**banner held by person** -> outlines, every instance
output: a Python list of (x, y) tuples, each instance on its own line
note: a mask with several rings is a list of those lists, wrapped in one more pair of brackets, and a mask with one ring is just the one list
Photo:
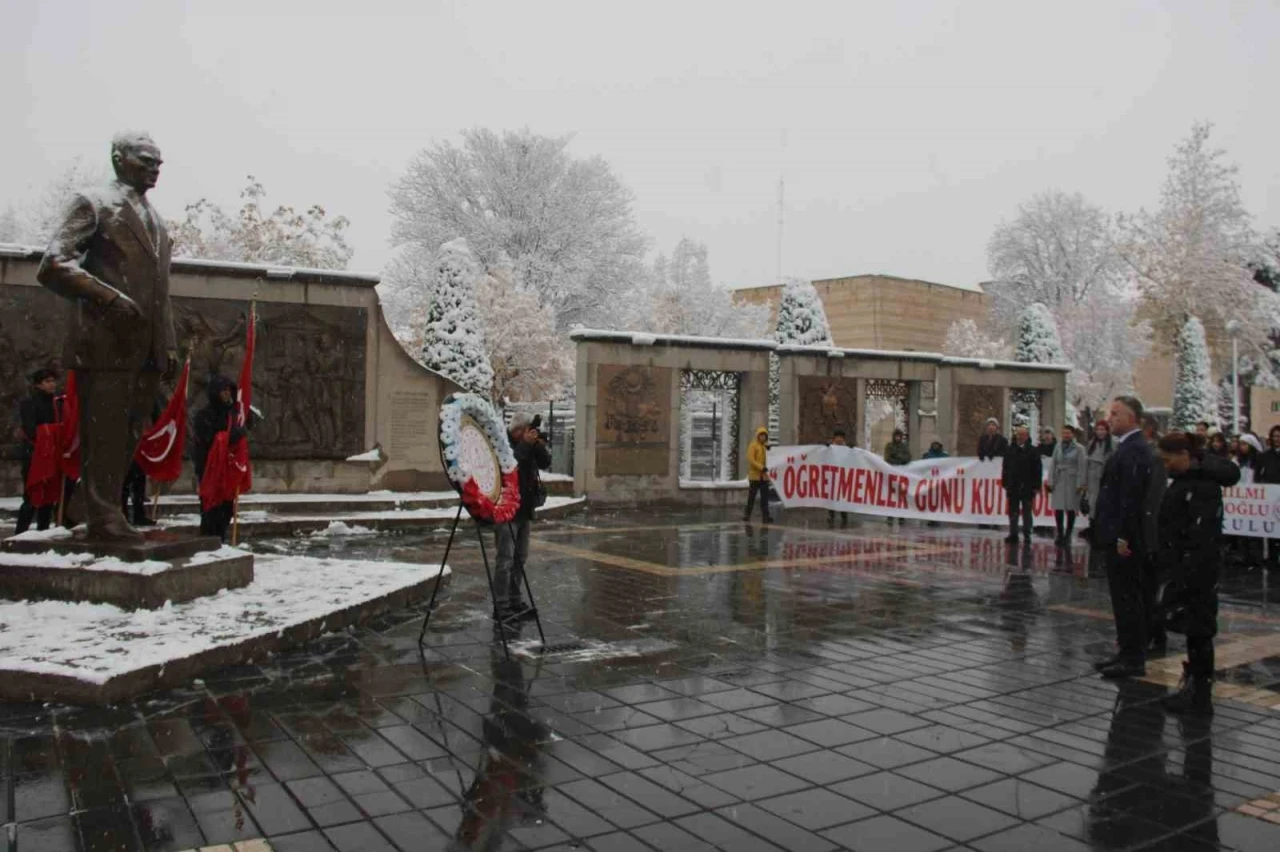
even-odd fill
[[(900, 466), (890, 466), (881, 457), (860, 448), (816, 445), (776, 447), (768, 452), (768, 471), (783, 507), (811, 507), (889, 517), (972, 524), (1006, 523), (1008, 519), (1001, 461), (951, 457), (916, 461)], [(1037, 526), (1053, 526), (1054, 518), (1047, 488), (1042, 485), (1033, 502), (1034, 521)], [(1046, 464), (1046, 481), (1051, 472)]]

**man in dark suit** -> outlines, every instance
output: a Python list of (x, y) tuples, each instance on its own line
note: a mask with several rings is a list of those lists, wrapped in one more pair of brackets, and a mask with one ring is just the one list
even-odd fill
[(156, 185), (162, 160), (156, 144), (144, 133), (123, 133), (112, 139), (112, 160), (117, 180), (105, 188), (78, 193), (72, 200), (37, 272), (40, 284), (71, 302), (65, 365), (76, 370), (80, 403), (80, 428), (84, 513), (90, 539), (108, 541), (139, 541), (143, 536), (128, 523), (121, 509), (121, 490), (131, 457), (158, 390), (160, 376), (176, 374), (177, 355), (169, 292), (170, 241), (160, 217), (146, 200), (146, 192)]
[(1043, 484), (1042, 457), (1037, 447), (1031, 444), (1028, 427), (1020, 426), (1015, 429), (1015, 438), (1005, 451), (1002, 469), (1002, 482), (1005, 490), (1010, 527), (1010, 532), (1006, 541), (1011, 544), (1018, 544), (1018, 521), (1022, 519), (1024, 540), (1029, 544), (1033, 534), (1033, 501)]
[(1093, 529), (1094, 544), (1107, 554), (1108, 577), (1119, 651), (1115, 657), (1097, 663), (1095, 667), (1107, 678), (1135, 677), (1144, 675), (1148, 628), (1144, 602), (1144, 587), (1150, 567), (1148, 558), (1147, 501), (1152, 475), (1152, 452), (1139, 427), (1143, 413), (1142, 403), (1134, 397), (1122, 396), (1112, 401), (1109, 420), (1116, 447), (1103, 469)]

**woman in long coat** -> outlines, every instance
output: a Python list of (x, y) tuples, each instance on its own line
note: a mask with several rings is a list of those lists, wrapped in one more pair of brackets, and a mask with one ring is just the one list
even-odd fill
[(1057, 535), (1056, 544), (1061, 547), (1069, 546), (1074, 529), (1081, 498), (1086, 490), (1087, 458), (1085, 451), (1076, 440), (1076, 430), (1070, 426), (1063, 426), (1061, 440), (1056, 443), (1052, 454), (1051, 491), (1051, 506), (1054, 511)]
[(1103, 468), (1113, 449), (1113, 443), (1109, 423), (1105, 420), (1099, 420), (1094, 427), (1094, 436), (1087, 447), (1086, 475), (1085, 480), (1086, 490), (1085, 495), (1089, 509), (1089, 517), (1093, 519), (1100, 488)]
[[(1088, 445), (1086, 454), (1085, 499), (1087, 503), (1087, 511), (1081, 507), (1092, 523), (1096, 518), (1097, 505), (1103, 469), (1113, 450), (1113, 442), (1108, 422), (1104, 418), (1095, 424), (1093, 430), (1093, 438)], [(1108, 555), (1105, 550), (1092, 545), (1089, 556), (1088, 573), (1092, 576), (1100, 576), (1104, 574)], [(1085, 530), (1085, 537), (1089, 538), (1089, 530)]]

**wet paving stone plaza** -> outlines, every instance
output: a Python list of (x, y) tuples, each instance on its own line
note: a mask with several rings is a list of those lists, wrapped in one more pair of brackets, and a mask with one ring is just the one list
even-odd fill
[[(1159, 703), (1181, 674), (1181, 638), (1136, 681), (1103, 682), (1090, 664), (1112, 650), (1113, 631), (1104, 580), (1088, 576), (1086, 546), (1065, 554), (1045, 538), (1010, 550), (996, 531), (863, 521), (829, 529), (825, 513), (788, 512), (775, 526), (745, 525), (727, 512), (590, 511), (535, 526), (530, 572), (549, 646), (543, 654), (532, 621), (511, 635), (508, 658), (489, 618), (487, 587), (475, 535), (462, 535), (449, 560), (455, 571), (418, 650), (424, 606), (401, 611), (256, 664), (220, 670), (187, 687), (107, 709), (0, 704), (5, 849), (12, 850), (276, 850), (280, 852), (478, 850), (856, 850), (863, 852), (1142, 850), (1280, 850), (1280, 600), (1260, 572), (1228, 575), (1224, 583), (1214, 718), (1190, 721), (1166, 715)], [(254, 550), (424, 562), (440, 560), (445, 534), (254, 541)]]

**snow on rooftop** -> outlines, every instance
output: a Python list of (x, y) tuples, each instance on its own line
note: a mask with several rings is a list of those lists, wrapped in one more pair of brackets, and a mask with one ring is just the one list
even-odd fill
[(130, 672), (274, 633), (384, 596), (435, 577), (443, 569), (436, 565), (288, 556), (258, 555), (255, 559), (255, 579), (251, 585), (155, 610), (127, 611), (111, 605), (52, 601), (0, 602), (0, 669), (68, 677), (98, 685)]

